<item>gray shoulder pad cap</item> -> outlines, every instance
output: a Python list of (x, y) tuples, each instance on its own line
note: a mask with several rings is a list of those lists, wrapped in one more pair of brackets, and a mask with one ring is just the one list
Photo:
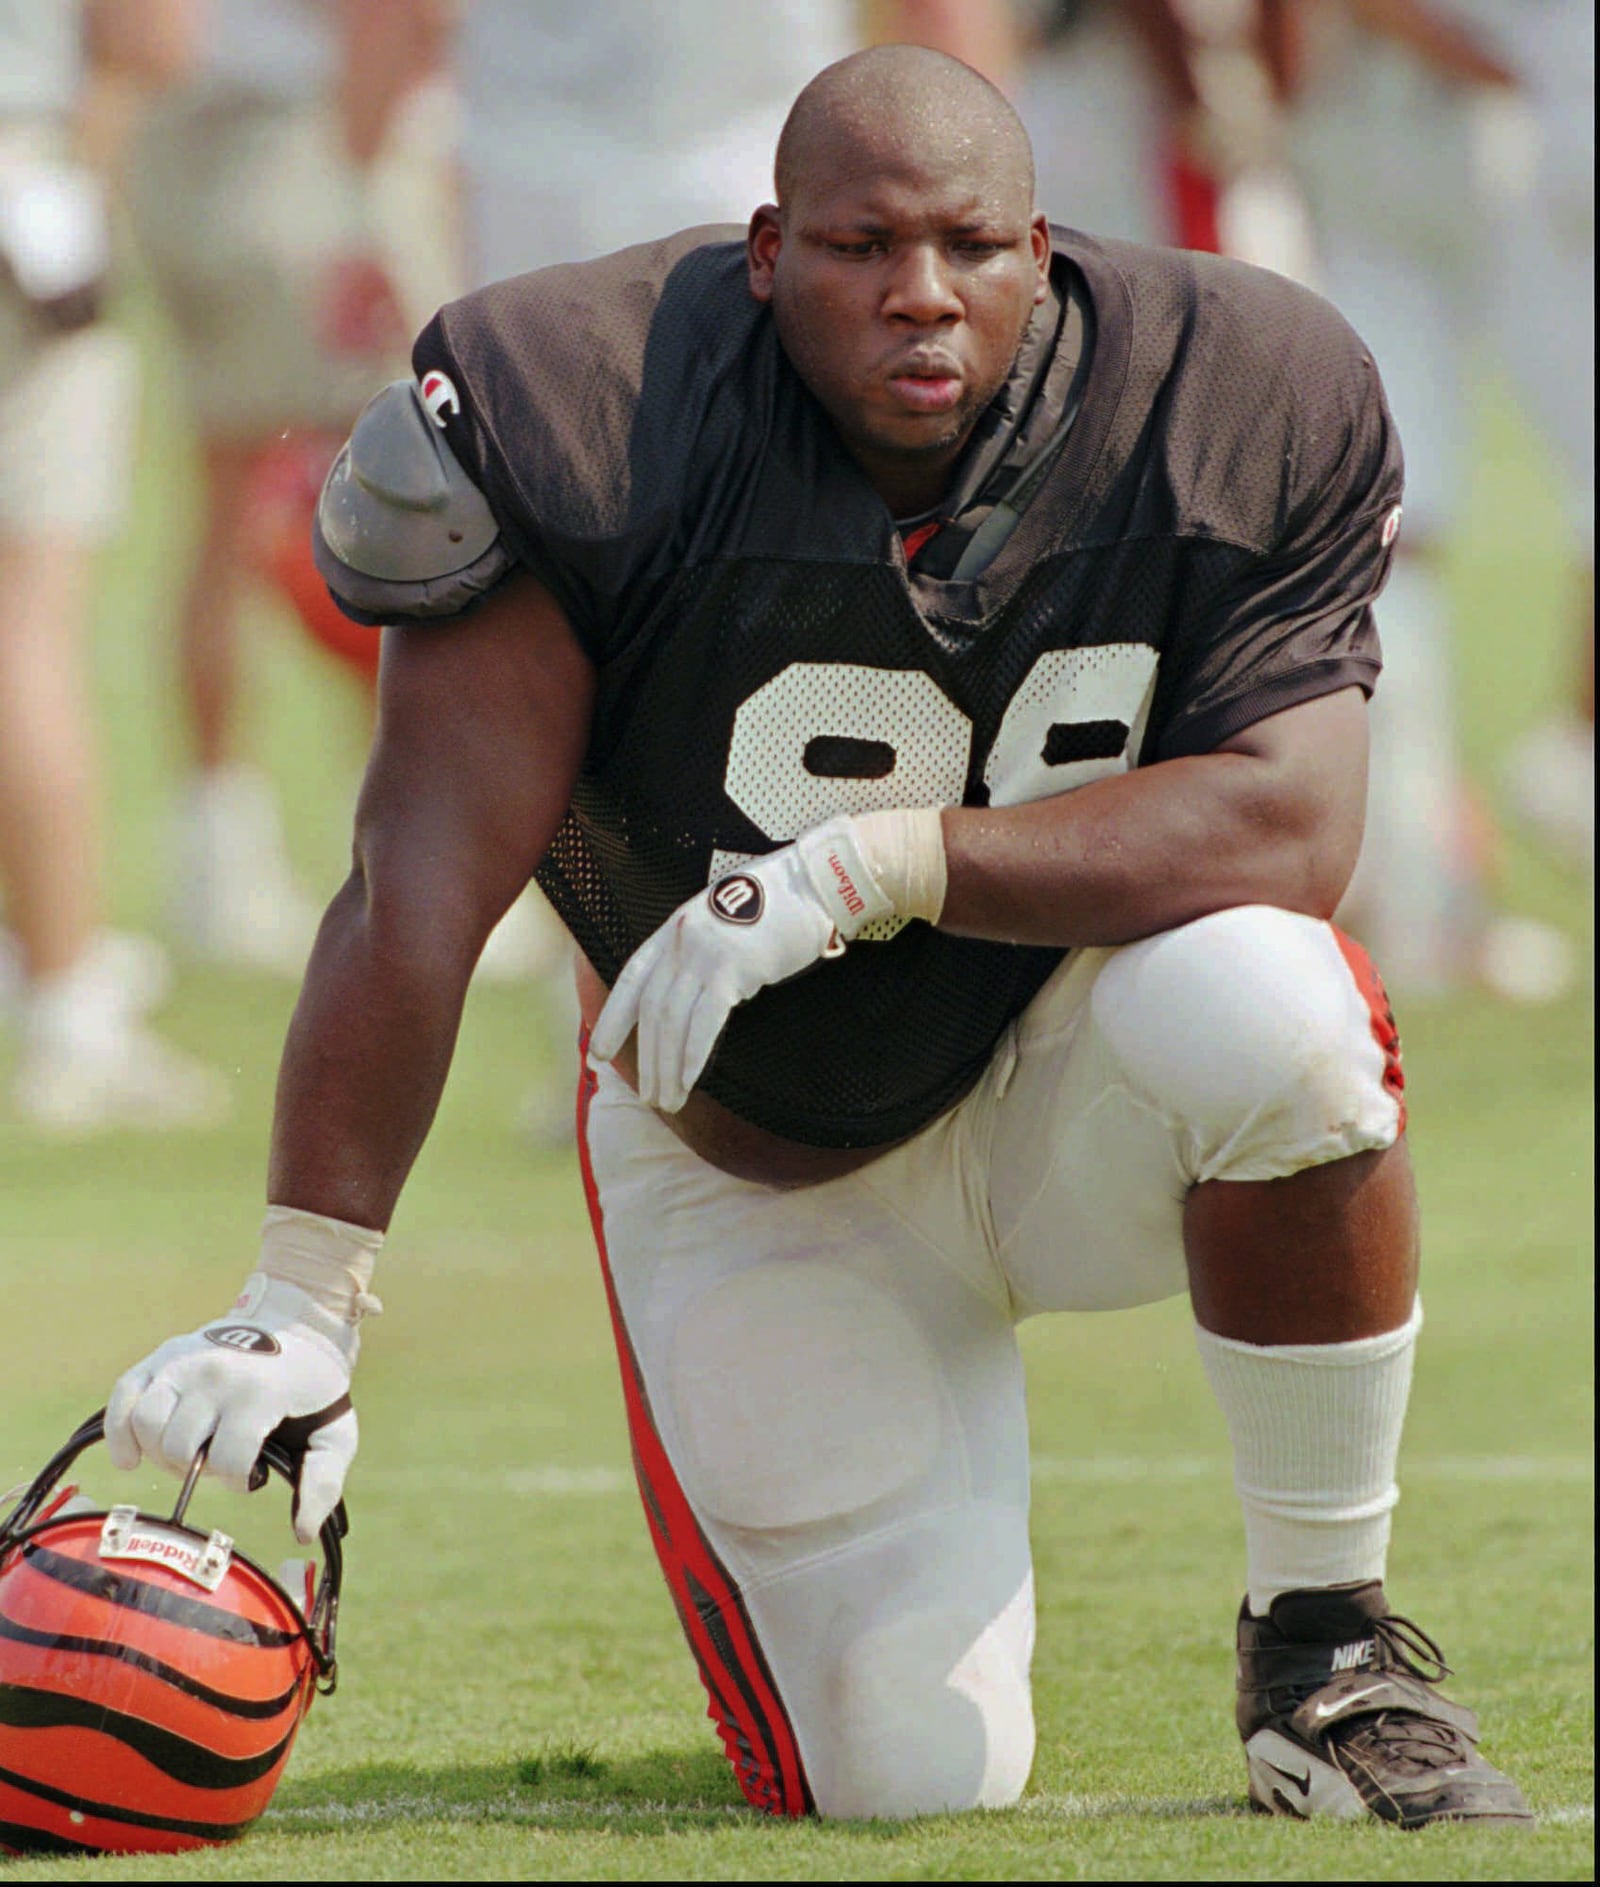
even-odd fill
[(414, 382), (399, 379), (383, 389), (366, 406), (328, 474), (318, 504), (313, 537), (314, 562), (336, 599), (361, 621), (428, 620), (456, 615), (497, 583), (513, 565), (486, 500), (453, 455), (443, 435), (422, 406)]

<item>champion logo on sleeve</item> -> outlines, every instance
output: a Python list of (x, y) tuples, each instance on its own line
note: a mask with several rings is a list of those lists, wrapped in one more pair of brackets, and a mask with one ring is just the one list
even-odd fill
[(443, 430), (448, 416), (460, 416), (461, 408), (457, 390), (448, 376), (437, 370), (431, 370), (422, 377), (419, 388), (422, 403), (436, 426)]

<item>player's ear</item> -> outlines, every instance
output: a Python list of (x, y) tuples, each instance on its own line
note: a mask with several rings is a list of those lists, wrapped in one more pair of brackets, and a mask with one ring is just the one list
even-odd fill
[(1042, 304), (1048, 295), (1050, 258), (1052, 250), (1052, 241), (1047, 217), (1042, 212), (1035, 215), (1030, 226), (1030, 240), (1037, 272), (1034, 300), (1036, 305)]
[(751, 219), (747, 239), (748, 281), (751, 294), (758, 302), (767, 303), (772, 299), (774, 273), (778, 255), (782, 245), (781, 216), (777, 206), (768, 204), (757, 209)]

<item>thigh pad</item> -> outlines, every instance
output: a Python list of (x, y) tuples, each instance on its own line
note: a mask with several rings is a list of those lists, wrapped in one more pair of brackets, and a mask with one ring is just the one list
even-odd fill
[(799, 1258), (770, 1262), (722, 1279), (686, 1306), (672, 1339), (668, 1372), (684, 1487), (708, 1515), (730, 1526), (761, 1530), (803, 1526), (862, 1512), (912, 1488), (933, 1464), (944, 1426), (938, 1364), (930, 1345), (904, 1310), (876, 1286), (837, 1265)]

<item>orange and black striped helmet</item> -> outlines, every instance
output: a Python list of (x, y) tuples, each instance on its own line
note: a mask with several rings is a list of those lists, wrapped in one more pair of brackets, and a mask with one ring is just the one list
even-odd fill
[[(184, 1520), (205, 1456), (197, 1456), (170, 1517), (155, 1518), (129, 1506), (100, 1509), (60, 1483), (79, 1453), (103, 1437), (99, 1414), (79, 1428), (0, 1523), (0, 1852), (87, 1853), (167, 1852), (235, 1840), (259, 1818), (273, 1794), (315, 1690), (331, 1691), (346, 1515), (341, 1504), (321, 1530), (322, 1574), (308, 1563), (296, 1598), (219, 1532), (201, 1533)], [(279, 1431), (263, 1449), (256, 1485), (272, 1470), (294, 1483), (294, 1441)]]

